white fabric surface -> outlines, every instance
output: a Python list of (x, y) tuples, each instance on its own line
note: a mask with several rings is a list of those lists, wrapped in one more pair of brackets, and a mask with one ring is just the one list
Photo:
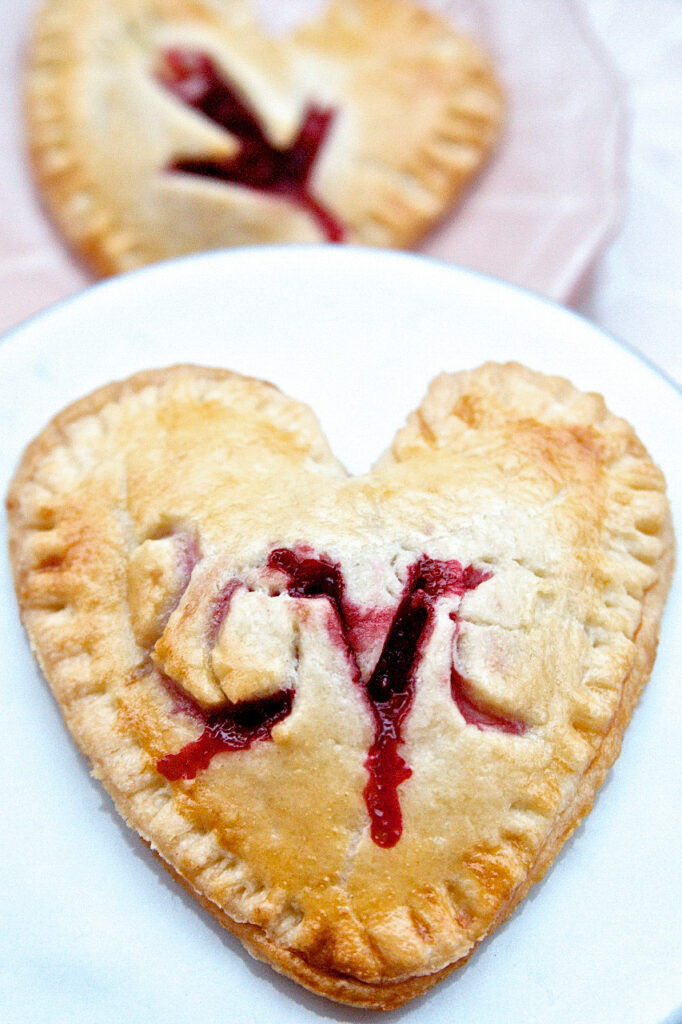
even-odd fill
[(680, 385), (682, 378), (682, 0), (583, 0), (594, 28), (622, 78), (631, 113), (631, 133), (627, 166), (627, 185), (622, 219), (616, 234), (576, 304), (578, 310), (649, 357)]

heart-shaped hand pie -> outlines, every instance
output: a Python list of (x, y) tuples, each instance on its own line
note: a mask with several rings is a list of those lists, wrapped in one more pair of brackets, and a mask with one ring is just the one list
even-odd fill
[(519, 366), (489, 364), (476, 371), (440, 377), (372, 473), (352, 479), (333, 458), (311, 412), (265, 383), (218, 370), (186, 366), (146, 373), (100, 390), (66, 410), (29, 447), (10, 491), (11, 551), (22, 615), (35, 652), (74, 736), (123, 815), (208, 910), (279, 971), (338, 1001), (379, 1008), (400, 1005), (458, 966), (540, 878), (589, 807), (617, 752), (630, 714), (651, 669), (674, 556), (663, 478), (628, 425), (607, 412), (602, 399)]
[(444, 20), (405, 0), (336, 0), (316, 20), (277, 40), (265, 35), (243, 0), (48, 0), (37, 22), (28, 90), (29, 141), (36, 174), (51, 211), (69, 241), (101, 274), (113, 273), (177, 255), (230, 245), (293, 241), (346, 241), (380, 246), (409, 247), (443, 216), (481, 165), (497, 136), (501, 115), (500, 90), (486, 56)]

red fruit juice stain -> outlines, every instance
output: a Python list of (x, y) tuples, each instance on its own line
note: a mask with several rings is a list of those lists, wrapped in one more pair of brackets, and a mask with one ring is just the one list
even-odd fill
[(209, 649), (211, 649), (216, 645), (222, 624), (228, 613), (233, 596), (243, 585), (239, 579), (233, 579), (228, 582), (219, 592), (213, 602), (209, 617), (206, 638)]
[(527, 730), (527, 724), (520, 720), (497, 715), (486, 709), (478, 702), (473, 700), (467, 693), (467, 682), (452, 665), (451, 671), (451, 690), (452, 696), (462, 716), (467, 723), (473, 725), (482, 730), (496, 729), (514, 735), (521, 735)]
[(188, 530), (178, 529), (177, 531), (173, 531), (168, 535), (176, 538), (178, 553), (178, 560), (183, 578), (182, 589), (183, 594), (187, 586), (194, 570), (201, 558), (201, 552), (198, 540), (194, 533)]
[[(356, 684), (361, 688), (373, 718), (374, 737), (364, 763), (369, 777), (363, 793), (369, 817), (372, 840), (381, 848), (395, 847), (402, 833), (402, 817), (398, 789), (412, 774), (400, 751), (403, 725), (414, 701), (417, 669), (434, 626), (436, 602), (447, 595), (461, 597), (491, 577), (490, 573), (460, 563), (421, 556), (409, 568), (400, 600), (388, 623), (383, 609), (362, 609), (348, 600), (341, 566), (324, 557), (317, 557), (304, 549), (277, 548), (268, 557), (266, 569), (284, 575), (286, 593), (298, 599), (323, 599), (330, 602), (338, 627), (338, 640), (343, 646)], [(194, 778), (218, 752), (247, 749), (254, 741), (271, 739), (273, 727), (292, 711), (294, 690), (282, 690), (267, 699), (229, 705), (209, 714), (170, 679), (163, 680), (174, 699), (173, 711), (186, 713), (205, 726), (200, 737), (175, 754), (168, 755), (160, 760), (157, 768), (169, 779)], [(451, 674), (451, 695), (466, 722), (480, 729), (497, 729), (517, 735), (525, 731), (525, 723), (493, 714), (467, 694), (467, 683), (452, 665)], [(379, 659), (368, 678), (363, 679), (357, 663), (357, 639), (365, 641), (370, 630), (380, 630), (385, 637)], [(231, 581), (217, 597), (209, 628), (209, 639), (214, 643), (217, 637), (216, 621), (224, 619), (239, 581)], [(457, 612), (450, 615), (457, 624)]]
[[(273, 727), (289, 715), (293, 706), (294, 689), (283, 689), (267, 698), (227, 705), (214, 712), (208, 713), (187, 694), (183, 694), (182, 699), (176, 702), (173, 711), (182, 711), (204, 725), (203, 731), (197, 739), (187, 744), (178, 753), (166, 755), (157, 762), (157, 768), (168, 780), (193, 779), (202, 770), (207, 768), (214, 755), (227, 751), (247, 750), (254, 742), (271, 739)], [(172, 692), (165, 679), (165, 686)]]
[(346, 234), (340, 221), (312, 195), (310, 184), (313, 169), (333, 123), (335, 111), (311, 104), (306, 108), (298, 134), (290, 145), (283, 149), (273, 146), (266, 136), (258, 116), (227, 80), (210, 57), (194, 50), (176, 48), (165, 52), (163, 65), (157, 74), (158, 79), (177, 99), (201, 113), (226, 130), (240, 142), (239, 151), (232, 157), (220, 160), (181, 158), (174, 161), (168, 169), (239, 185), (286, 199), (306, 211), (315, 221), (329, 242), (342, 242)]
[[(268, 697), (234, 704), (228, 701), (216, 711), (207, 712), (197, 701), (172, 679), (162, 676), (164, 686), (173, 699), (172, 713), (185, 713), (204, 727), (201, 735), (174, 754), (168, 754), (158, 761), (157, 768), (168, 780), (191, 779), (208, 766), (213, 756), (222, 752), (248, 749), (254, 742), (270, 739), (274, 726), (288, 716), (293, 706), (294, 689), (283, 689)], [(208, 621), (207, 640), (210, 649), (215, 646), (222, 623), (227, 615), (232, 598), (243, 584), (238, 580), (230, 580), (218, 593), (213, 601)]]
[(287, 591), (292, 597), (328, 597), (337, 614), (356, 680), (363, 690), (373, 718), (374, 738), (365, 763), (369, 777), (363, 793), (370, 819), (372, 840), (380, 847), (390, 848), (398, 842), (402, 833), (402, 817), (398, 793), (399, 786), (411, 776), (411, 770), (399, 753), (403, 724), (413, 704), (417, 667), (433, 626), (433, 612), (438, 598), (449, 595), (462, 596), (491, 576), (470, 566), (465, 568), (457, 561), (441, 561), (422, 556), (410, 567), (399, 605), (394, 615), (376, 666), (367, 681), (361, 680), (350, 638), (363, 612), (346, 600), (344, 579), (339, 566), (325, 559), (319, 559), (287, 549), (276, 549), (268, 558), (268, 568), (280, 570), (288, 577)]

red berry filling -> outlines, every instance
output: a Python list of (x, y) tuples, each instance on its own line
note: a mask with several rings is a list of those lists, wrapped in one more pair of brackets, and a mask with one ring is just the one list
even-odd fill
[(206, 638), (209, 649), (212, 649), (216, 644), (221, 626), (229, 611), (230, 604), (235, 593), (243, 584), (237, 579), (232, 579), (221, 590), (218, 594), (213, 603), (209, 619), (207, 635)]
[(310, 190), (310, 180), (314, 166), (331, 127), (335, 114), (334, 110), (310, 105), (305, 110), (302, 124), (294, 141), (284, 149), (277, 148), (270, 143), (256, 114), (225, 78), (210, 57), (197, 51), (176, 48), (165, 52), (163, 66), (158, 74), (159, 81), (170, 90), (177, 99), (202, 113), (239, 140), (240, 148), (236, 155), (225, 160), (177, 159), (170, 166), (170, 170), (208, 177), (285, 198), (310, 213), (329, 242), (343, 242), (345, 231), (339, 220), (314, 197)]
[(522, 735), (527, 729), (527, 724), (518, 719), (508, 718), (494, 714), (484, 708), (467, 694), (467, 686), (466, 681), (458, 672), (453, 665), (451, 669), (451, 693), (460, 713), (466, 722), (482, 730), (489, 729), (496, 729), (514, 735)]
[[(414, 701), (417, 668), (432, 631), (437, 600), (446, 596), (462, 596), (490, 578), (491, 574), (452, 560), (435, 560), (424, 555), (411, 565), (398, 607), (393, 613), (377, 664), (368, 679), (362, 679), (357, 660), (357, 640), (371, 630), (385, 630), (386, 617), (381, 609), (360, 609), (346, 599), (344, 577), (339, 565), (302, 549), (279, 548), (270, 553), (266, 569), (284, 575), (287, 594), (298, 599), (326, 599), (331, 603), (339, 628), (339, 640), (344, 646), (356, 685), (361, 687), (372, 714), (375, 735), (364, 763), (369, 777), (363, 793), (370, 820), (372, 840), (380, 847), (390, 848), (398, 842), (402, 833), (402, 816), (397, 788), (411, 776), (411, 770), (399, 753), (403, 724)], [(231, 704), (209, 715), (171, 680), (164, 681), (176, 701), (173, 710), (185, 712), (204, 724), (204, 732), (197, 740), (158, 762), (159, 771), (169, 779), (192, 778), (220, 751), (247, 749), (256, 740), (270, 739), (274, 726), (288, 715), (293, 707), (294, 690), (282, 690), (267, 699)], [(518, 736), (526, 730), (525, 723), (489, 712), (467, 694), (467, 683), (452, 665), (451, 674), (451, 695), (466, 722), (480, 729), (498, 729)], [(213, 643), (239, 581), (232, 581), (218, 594), (208, 636)], [(450, 614), (456, 624), (457, 613)]]
[(166, 755), (157, 762), (157, 770), (170, 780), (191, 779), (208, 766), (214, 755), (222, 752), (248, 749), (256, 741), (271, 739), (273, 727), (288, 716), (293, 706), (294, 689), (284, 689), (268, 698), (228, 705), (210, 714), (203, 711), (199, 704), (185, 693), (173, 709), (182, 710), (206, 726), (198, 739), (186, 745), (178, 753)]
[[(283, 689), (267, 698), (233, 704), (229, 701), (219, 710), (206, 712), (197, 701), (172, 679), (162, 676), (164, 685), (174, 701), (172, 712), (186, 714), (204, 726), (202, 734), (175, 754), (166, 755), (157, 762), (157, 768), (168, 780), (191, 779), (208, 766), (213, 756), (222, 752), (248, 749), (254, 741), (270, 739), (273, 727), (289, 715), (293, 704), (294, 689)], [(215, 646), (222, 623), (227, 615), (234, 594), (243, 585), (239, 579), (232, 579), (220, 590), (213, 601), (209, 617), (206, 638), (209, 648)]]
[(368, 773), (364, 796), (370, 818), (372, 838), (377, 845), (388, 849), (396, 844), (402, 832), (402, 818), (397, 788), (411, 776), (411, 770), (399, 753), (403, 723), (413, 703), (416, 670), (432, 628), (432, 615), (438, 598), (448, 595), (461, 596), (491, 576), (470, 566), (465, 568), (457, 561), (439, 561), (423, 556), (410, 567), (400, 603), (394, 615), (377, 664), (368, 681), (361, 680), (351, 639), (358, 620), (368, 616), (376, 616), (376, 610), (361, 611), (345, 600), (343, 575), (339, 566), (324, 559), (318, 559), (286, 549), (276, 549), (268, 558), (268, 568), (276, 569), (288, 575), (287, 592), (296, 597), (328, 597), (336, 611), (358, 685), (362, 686), (373, 717), (375, 734), (365, 763)]

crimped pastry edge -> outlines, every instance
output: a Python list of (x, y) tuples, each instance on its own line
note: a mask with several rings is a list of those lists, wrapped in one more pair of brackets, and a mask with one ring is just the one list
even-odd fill
[(480, 947), (493, 937), (499, 926), (510, 917), (532, 887), (548, 873), (562, 848), (591, 810), (600, 788), (620, 753), (624, 734), (651, 673), (656, 654), (662, 614), (674, 571), (674, 536), (670, 520), (667, 525), (665, 556), (658, 582), (650, 589), (645, 600), (638, 640), (644, 640), (638, 647), (640, 656), (624, 687), (619, 708), (595, 758), (583, 776), (573, 801), (558, 818), (552, 832), (540, 850), (523, 884), (514, 892), (513, 897), (503, 908), (487, 934), (472, 949), (469, 954), (434, 974), (409, 978), (402, 981), (373, 985), (317, 968), (307, 963), (304, 958), (273, 943), (262, 929), (254, 925), (237, 923), (219, 907), (199, 892), (159, 855), (164, 867), (214, 918), (239, 939), (255, 958), (267, 963), (281, 974), (294, 980), (309, 990), (343, 1004), (381, 1011), (392, 1010), (427, 992), (436, 984), (467, 963)]

